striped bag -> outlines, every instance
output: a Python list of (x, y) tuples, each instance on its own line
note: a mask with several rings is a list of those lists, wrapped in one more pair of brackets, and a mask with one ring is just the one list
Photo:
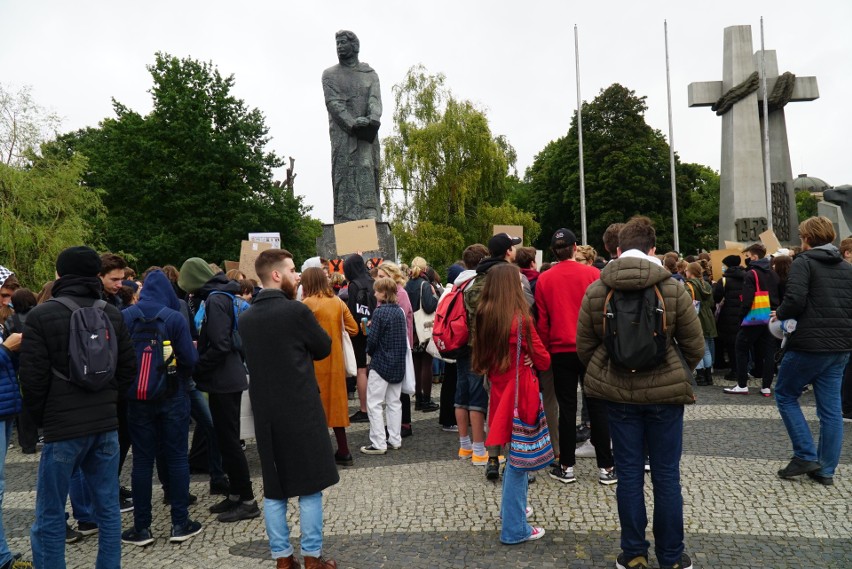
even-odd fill
[(509, 445), (509, 464), (515, 469), (525, 471), (533, 471), (545, 468), (555, 459), (548, 427), (543, 407), (539, 397), (539, 407), (535, 424), (528, 424), (519, 419), (518, 410), (519, 376), (521, 352), (521, 334), (522, 322), (519, 322), (518, 329), (516, 363), (516, 384), (511, 439)]
[(754, 326), (767, 325), (770, 320), (770, 303), (768, 291), (761, 290), (758, 276), (755, 270), (751, 270), (754, 276), (756, 289), (750, 310), (743, 320), (741, 326)]

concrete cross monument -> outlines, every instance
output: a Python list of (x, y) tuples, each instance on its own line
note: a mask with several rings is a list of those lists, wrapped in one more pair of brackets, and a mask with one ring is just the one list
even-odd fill
[[(691, 83), (688, 88), (688, 103), (690, 107), (709, 106), (722, 118), (722, 143), (720, 185), (719, 246), (723, 249), (725, 241), (751, 242), (759, 240), (759, 234), (769, 229), (764, 171), (762, 97), (759, 73), (762, 52), (752, 53), (751, 26), (733, 26), (724, 29), (723, 80)], [(766, 50), (765, 63), (766, 80), (769, 104), (769, 150), (772, 214), (772, 227), (782, 244), (797, 241), (797, 217), (784, 109), (787, 102), (810, 101), (819, 97), (816, 77), (796, 77), (789, 73), (779, 75), (775, 51)]]

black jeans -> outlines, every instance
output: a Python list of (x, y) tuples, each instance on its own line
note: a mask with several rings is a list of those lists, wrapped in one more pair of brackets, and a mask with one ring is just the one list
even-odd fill
[(456, 425), (457, 423), (455, 415), (455, 398), (457, 379), (457, 368), (455, 363), (445, 363), (444, 380), (441, 385), (440, 398), (439, 423), (445, 427)]
[(773, 380), (775, 365), (775, 354), (778, 347), (775, 337), (769, 331), (768, 326), (763, 325), (759, 326), (742, 326), (736, 337), (736, 363), (737, 379), (739, 387), (746, 387), (748, 380), (747, 370), (749, 361), (749, 353), (753, 348), (762, 360), (762, 388), (770, 388)]
[(842, 382), (841, 392), (842, 408), (842, 412), (844, 416), (852, 416), (852, 359), (849, 360), (851, 361), (847, 364)]
[(241, 501), (248, 501), (254, 499), (249, 469), (245, 455), (240, 444), (240, 414), (242, 391), (233, 393), (209, 393), (209, 404), (217, 440), (222, 458), (223, 467), (230, 480), (230, 495), (239, 495)]
[[(573, 467), (575, 463), (575, 428), (577, 412), (577, 389), (582, 383), (585, 370), (575, 352), (551, 353), (553, 377), (560, 417), (558, 426), (560, 441), (560, 464), (564, 467)], [(611, 468), (614, 464), (611, 446), (606, 402), (592, 397), (586, 397), (591, 428), (591, 441), (595, 448), (598, 468)]]

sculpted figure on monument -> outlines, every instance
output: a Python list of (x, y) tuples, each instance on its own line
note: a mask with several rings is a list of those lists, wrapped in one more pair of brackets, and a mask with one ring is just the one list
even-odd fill
[(368, 64), (360, 62), (358, 57), (360, 46), (357, 36), (352, 31), (340, 31), (335, 34), (339, 64), (325, 70), (322, 75), (322, 83), (329, 120), (329, 129), (332, 153), (332, 175), (334, 199), (334, 222), (338, 223), (369, 218), (381, 220), (379, 189), (379, 167), (380, 149), (377, 135), (382, 111), (379, 79), (376, 73)]

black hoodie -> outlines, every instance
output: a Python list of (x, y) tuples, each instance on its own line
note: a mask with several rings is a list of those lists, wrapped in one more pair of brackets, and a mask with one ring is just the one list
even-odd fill
[[(365, 317), (369, 320), (377, 304), (373, 289), (374, 280), (370, 277), (363, 259), (360, 255), (354, 254), (346, 258), (343, 265), (344, 275), (349, 283), (347, 305), (353, 316), (358, 321)], [(362, 335), (359, 326), (359, 335)]]
[(788, 350), (808, 352), (852, 352), (852, 274), (852, 264), (844, 262), (838, 250), (834, 245), (829, 244), (808, 250), (796, 255), (790, 269), (784, 300), (777, 310), (777, 318), (783, 320), (792, 318), (797, 320), (796, 331), (790, 336), (786, 346)]
[(199, 333), (198, 348), (199, 358), (194, 377), (199, 389), (209, 393), (232, 393), (244, 391), (248, 386), (246, 370), (239, 352), (235, 350), (232, 340), (232, 331), (235, 318), (233, 300), (226, 294), (210, 294), (214, 291), (221, 291), (236, 295), (240, 290), (238, 282), (227, 279), (224, 273), (219, 273), (213, 277), (198, 290), (197, 296), (205, 301), (206, 317)]
[(758, 278), (757, 285), (759, 285), (761, 291), (769, 291), (770, 309), (774, 310), (780, 305), (779, 286), (779, 277), (770, 267), (770, 259), (767, 257), (750, 262), (745, 275), (743, 284), (742, 301), (740, 309), (740, 320), (744, 319), (751, 309), (756, 290), (755, 274)]

